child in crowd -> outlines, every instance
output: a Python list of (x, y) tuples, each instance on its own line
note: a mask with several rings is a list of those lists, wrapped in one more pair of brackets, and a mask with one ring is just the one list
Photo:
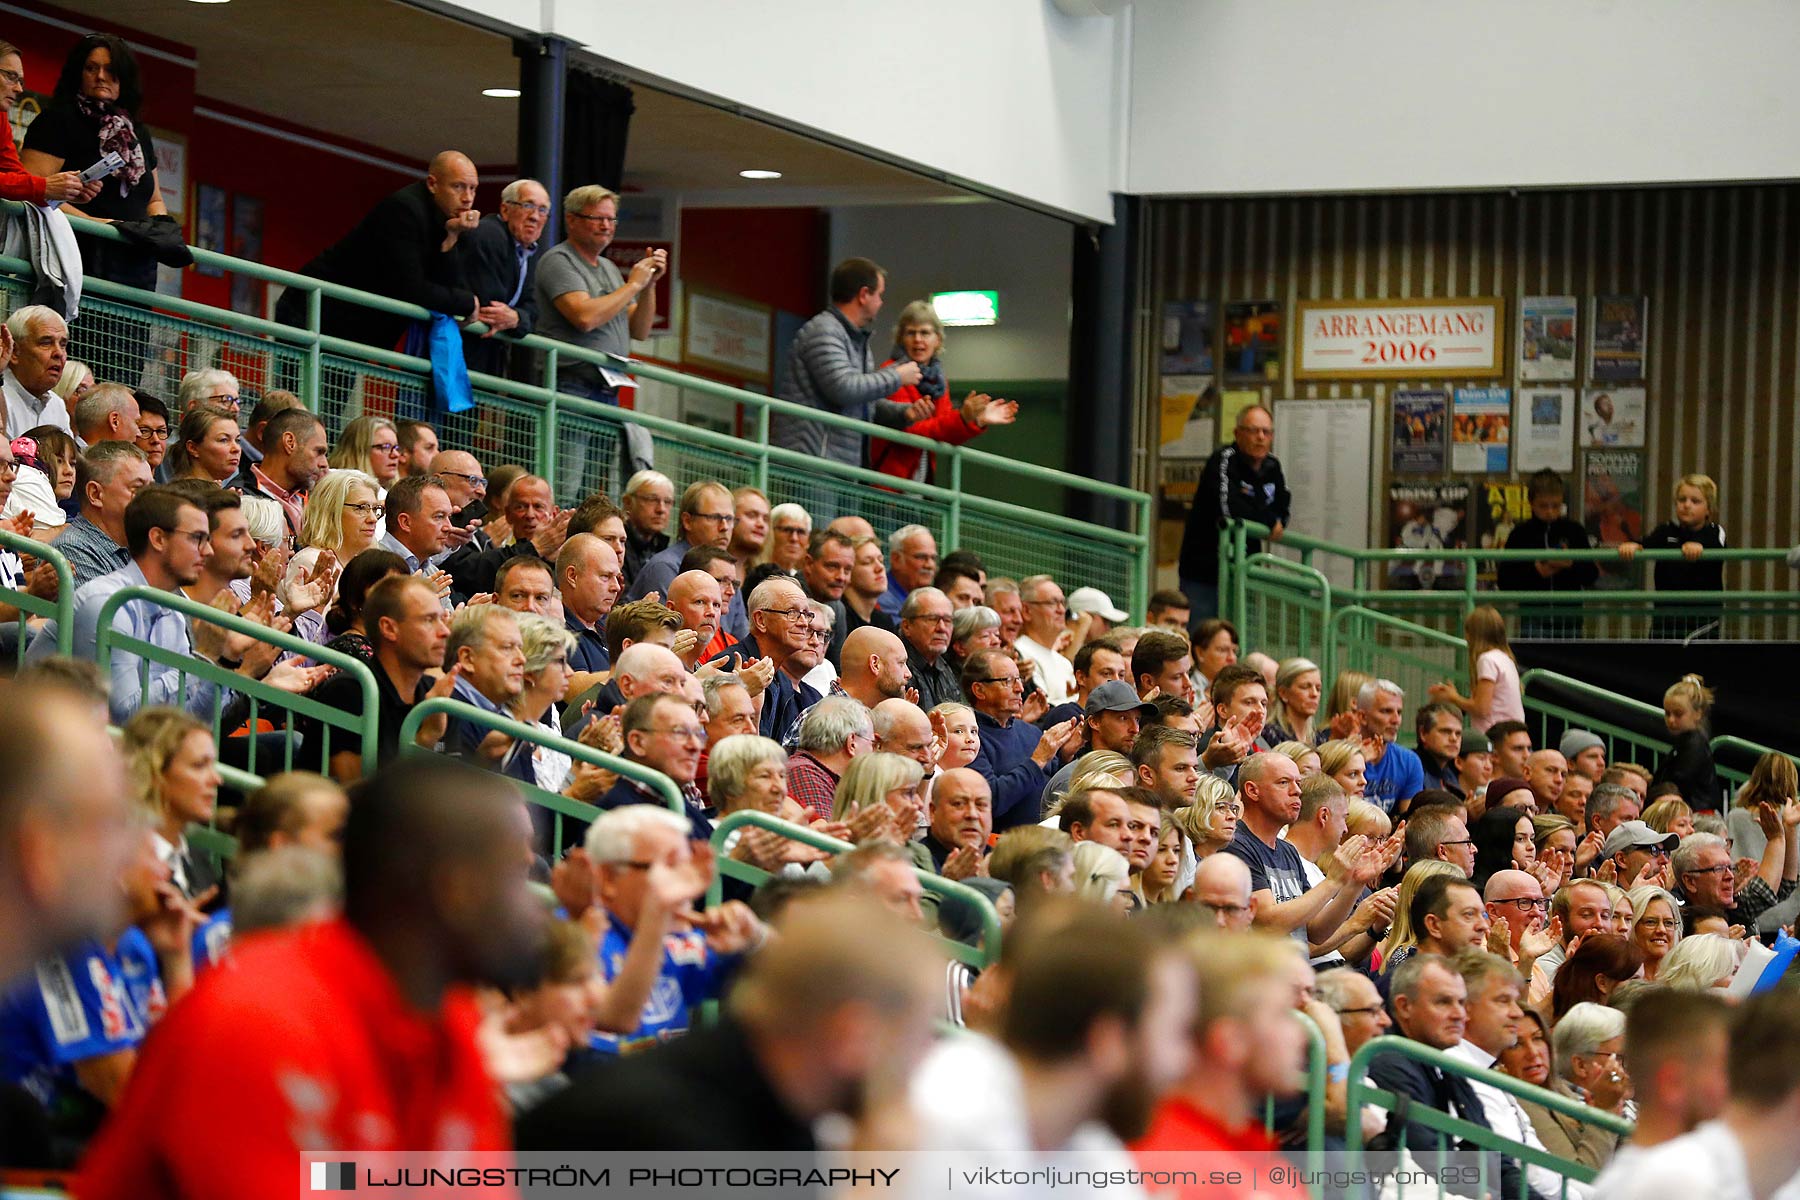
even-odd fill
[[(1675, 521), (1659, 525), (1640, 543), (1623, 543), (1619, 548), (1620, 557), (1630, 562), (1640, 548), (1682, 550), (1683, 561), (1658, 561), (1654, 567), (1654, 583), (1656, 591), (1724, 591), (1722, 560), (1704, 557), (1705, 550), (1720, 550), (1726, 546), (1725, 530), (1717, 523), (1718, 490), (1714, 479), (1702, 474), (1688, 474), (1678, 481), (1674, 491)], [(1718, 637), (1722, 610), (1719, 606), (1687, 603), (1659, 603), (1655, 606), (1650, 635), (1653, 639), (1680, 640), (1691, 636)]]
[[(1590, 543), (1585, 529), (1564, 514), (1566, 493), (1563, 478), (1552, 470), (1541, 470), (1531, 476), (1527, 487), (1532, 516), (1516, 525), (1504, 545), (1505, 550), (1539, 550), (1590, 549)], [(1500, 590), (1574, 592), (1590, 587), (1598, 577), (1598, 566), (1592, 561), (1543, 560), (1535, 561), (1501, 561), (1497, 567), (1497, 583)], [(1579, 615), (1572, 606), (1521, 612), (1519, 633), (1524, 639), (1578, 637), (1582, 629)]]
[(1708, 718), (1715, 696), (1698, 674), (1687, 674), (1666, 691), (1663, 701), (1666, 727), (1673, 740), (1672, 752), (1663, 759), (1653, 778), (1653, 783), (1672, 782), (1694, 812), (1717, 811), (1721, 806), (1721, 795), (1708, 737)]
[(1504, 617), (1491, 604), (1475, 607), (1465, 618), (1464, 630), (1471, 671), (1471, 694), (1465, 698), (1449, 681), (1431, 685), (1428, 692), (1433, 700), (1451, 704), (1469, 714), (1471, 726), (1483, 733), (1498, 721), (1524, 721), (1519, 674), (1515, 657), (1510, 648)]

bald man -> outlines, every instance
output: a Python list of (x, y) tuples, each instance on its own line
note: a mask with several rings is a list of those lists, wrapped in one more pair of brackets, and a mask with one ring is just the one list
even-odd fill
[(832, 520), (826, 528), (830, 532), (839, 533), (854, 539), (861, 537), (876, 537), (873, 525), (866, 519), (858, 516), (842, 515)]
[(694, 570), (679, 574), (669, 583), (667, 602), (682, 618), (683, 628), (694, 631), (696, 639), (683, 661), (691, 670), (704, 648), (710, 643), (717, 631), (724, 607), (721, 589), (716, 578), (707, 571)]
[[(358, 225), (302, 269), (306, 275), (411, 303), (461, 319), (475, 319), (483, 301), (464, 285), (453, 251), (462, 235), (475, 229), (481, 215), (473, 208), (478, 178), (472, 160), (458, 151), (442, 151), (433, 158), (424, 177), (381, 200)], [(409, 318), (327, 298), (322, 302), (321, 327), (323, 333), (385, 348), (395, 345), (411, 323)], [(277, 318), (287, 324), (306, 327), (308, 292), (297, 288), (286, 290), (277, 306)]]
[(1239, 931), (1250, 929), (1255, 913), (1255, 902), (1252, 890), (1252, 879), (1248, 866), (1234, 855), (1212, 854), (1199, 862), (1192, 887), (1193, 900), (1208, 910), (1220, 929)]
[(895, 634), (872, 625), (865, 625), (851, 631), (845, 638), (842, 649), (839, 682), (843, 691), (870, 710), (887, 699), (904, 698), (912, 680), (905, 643)]
[(937, 767), (933, 750), (933, 733), (929, 719), (922, 709), (904, 698), (885, 699), (871, 711), (875, 751), (895, 754), (918, 762), (928, 778)]
[(977, 772), (964, 767), (943, 772), (933, 781), (929, 810), (929, 828), (922, 842), (931, 855), (935, 869), (946, 878), (961, 879), (974, 875), (988, 876), (987, 854), (992, 827), (992, 795), (988, 782)]

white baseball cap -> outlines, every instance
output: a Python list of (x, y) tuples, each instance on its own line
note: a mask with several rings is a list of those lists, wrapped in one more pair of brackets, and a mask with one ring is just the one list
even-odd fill
[(1123, 623), (1130, 619), (1128, 614), (1114, 606), (1109, 596), (1097, 588), (1089, 587), (1076, 588), (1067, 598), (1067, 609), (1071, 614), (1092, 613), (1099, 616), (1112, 623)]

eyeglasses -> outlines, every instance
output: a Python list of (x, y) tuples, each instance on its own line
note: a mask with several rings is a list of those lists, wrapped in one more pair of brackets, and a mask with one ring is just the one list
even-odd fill
[(576, 213), (569, 214), (572, 218), (602, 226), (616, 226), (618, 222), (617, 216), (605, 216)]
[(197, 549), (207, 544), (211, 535), (205, 531), (183, 531), (170, 527), (157, 527), (169, 534), (173, 538), (187, 539)]
[(140, 440), (162, 441), (166, 442), (169, 437), (168, 427), (151, 427), (140, 425), (138, 436)]
[(683, 741), (694, 743), (704, 743), (708, 737), (705, 729), (689, 726), (650, 730), (652, 732), (662, 734)]
[(1000, 684), (1008, 686), (1020, 686), (1024, 682), (1020, 676), (1015, 675), (1010, 677), (989, 677), (971, 680), (972, 683), (979, 683)]
[(1340, 1016), (1377, 1014), (1385, 1011), (1383, 1005), (1373, 1005), (1353, 1008), (1344, 1008), (1335, 1010)]
[(1054, 599), (1043, 599), (1027, 601), (1027, 604), (1035, 606), (1042, 606), (1066, 608), (1066, 600), (1061, 598)]
[(764, 614), (780, 616), (789, 619), (804, 617), (810, 619), (810, 610), (804, 609), (767, 609), (761, 610)]
[(1471, 838), (1463, 839), (1448, 839), (1438, 842), (1439, 847), (1440, 846), (1472, 845), (1475, 841)]
[(1234, 916), (1251, 911), (1250, 906), (1237, 904), (1215, 904), (1204, 901), (1195, 901), (1200, 907), (1216, 915), (1221, 914)]
[(373, 443), (370, 448), (372, 452), (377, 452), (387, 454), (396, 453), (400, 448), (397, 442)]
[(512, 206), (534, 216), (545, 217), (549, 214), (550, 210), (547, 206), (517, 201), (507, 200), (503, 204)]
[(1645, 917), (1637, 923), (1639, 927), (1655, 930), (1672, 930), (1680, 928), (1680, 921), (1672, 918), (1661, 918)]
[(4, 79), (7, 83), (15, 87), (22, 87), (25, 81), (25, 77), (22, 73), (9, 70), (0, 70), (0, 79)]
[(697, 513), (693, 515), (695, 519), (717, 522), (729, 526), (735, 524), (737, 517), (733, 514)]
[(1720, 864), (1713, 867), (1692, 869), (1681, 873), (1685, 876), (1690, 875), (1731, 875), (1732, 867), (1728, 864)]
[(485, 488), (487, 481), (484, 476), (448, 471), (438, 471), (437, 474), (441, 476), (460, 479), (466, 482), (473, 488)]
[(386, 510), (382, 504), (358, 503), (347, 503), (342, 506), (348, 510), (354, 511), (364, 518), (371, 515), (377, 518), (381, 518)]
[(1521, 910), (1529, 911), (1533, 910), (1547, 912), (1551, 904), (1550, 899), (1532, 898), (1506, 898), (1494, 900), (1493, 903), (1517, 905)]
[(777, 525), (776, 533), (792, 537), (804, 537), (810, 534), (810, 528), (797, 526)]
[(905, 620), (934, 625), (951, 625), (954, 619), (950, 615), (918, 614)]

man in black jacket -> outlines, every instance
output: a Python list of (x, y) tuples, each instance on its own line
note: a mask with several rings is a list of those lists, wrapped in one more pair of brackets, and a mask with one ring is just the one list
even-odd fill
[[(1450, 1051), (1464, 1040), (1468, 1017), (1465, 981), (1450, 960), (1433, 953), (1418, 953), (1396, 968), (1389, 990), (1399, 1034), (1438, 1051)], [(1396, 1052), (1377, 1055), (1369, 1065), (1369, 1082), (1417, 1106), (1429, 1108), (1490, 1129), (1483, 1105), (1466, 1078)], [(1405, 1145), (1417, 1167), (1429, 1174), (1435, 1172), (1440, 1134), (1420, 1121), (1410, 1119), (1405, 1106), (1391, 1114), (1380, 1148), (1397, 1149), (1404, 1133)], [(1518, 1160), (1502, 1157), (1499, 1161), (1500, 1188), (1490, 1188), (1495, 1196), (1521, 1197)], [(1448, 1151), (1476, 1151), (1475, 1145), (1451, 1137)]]
[(839, 893), (794, 903), (783, 921), (780, 935), (752, 955), (726, 1003), (726, 1018), (716, 1026), (598, 1065), (519, 1121), (516, 1141), (521, 1150), (719, 1151), (814, 1152), (813, 1121), (831, 1112), (857, 1114), (874, 1109), (865, 1099), (872, 1080), (905, 1081), (931, 1043), (931, 1022), (944, 968), (919, 931), (865, 897)]
[[(1279, 461), (1270, 453), (1273, 435), (1272, 412), (1258, 403), (1243, 410), (1235, 428), (1235, 444), (1217, 449), (1204, 468), (1184, 533), (1179, 562), (1180, 588), (1190, 601), (1190, 621), (1197, 623), (1218, 614), (1219, 597), (1218, 545), (1224, 523), (1235, 517), (1271, 526), (1273, 539), (1280, 539), (1290, 515), (1291, 499)], [(1261, 540), (1253, 539), (1247, 542), (1247, 554), (1261, 552)]]
[(478, 296), (488, 298), (488, 334), (464, 336), (465, 360), (470, 370), (502, 376), (507, 368), (509, 341), (533, 333), (537, 314), (535, 287), (536, 248), (551, 209), (548, 194), (536, 180), (522, 179), (509, 183), (502, 193), (500, 212), (487, 215), (455, 244), (454, 257), (463, 284)]
[[(425, 180), (411, 184), (380, 201), (356, 227), (301, 269), (304, 275), (405, 301), (464, 320), (494, 318), (497, 313), (460, 282), (452, 251), (460, 238), (475, 229), (481, 215), (473, 208), (478, 176), (471, 160), (457, 151), (444, 151), (433, 157)], [(326, 298), (322, 302), (321, 329), (326, 334), (384, 348), (393, 347), (410, 323), (408, 318)], [(307, 294), (303, 289), (289, 288), (277, 304), (277, 318), (288, 325), (306, 326)]]

